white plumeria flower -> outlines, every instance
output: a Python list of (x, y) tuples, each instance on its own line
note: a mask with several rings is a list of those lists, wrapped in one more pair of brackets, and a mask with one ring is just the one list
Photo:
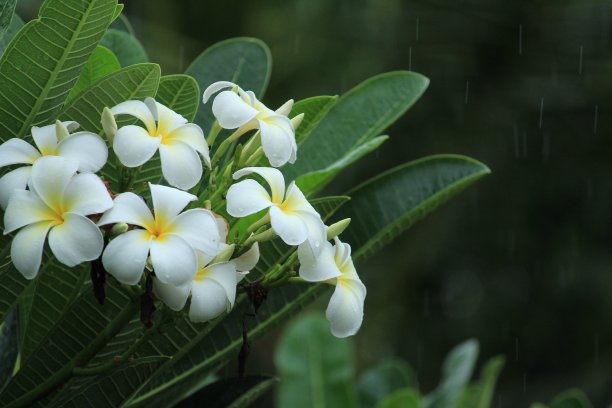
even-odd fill
[(189, 311), (189, 319), (195, 322), (203, 322), (211, 320), (225, 312), (229, 312), (234, 306), (236, 294), (236, 286), (256, 264), (259, 258), (259, 249), (256, 242), (244, 255), (226, 262), (211, 263), (212, 258), (202, 253), (198, 253), (198, 270), (192, 281), (180, 286), (166, 284), (154, 278), (153, 288), (155, 295), (163, 301), (171, 310), (179, 311), (183, 309), (190, 294), (191, 300)]
[(11, 196), (4, 217), (5, 235), (16, 230), (20, 229), (12, 241), (11, 256), (13, 264), (28, 280), (36, 276), (40, 267), (45, 239), (49, 234), (49, 247), (59, 262), (71, 267), (86, 261), (97, 259), (101, 254), (103, 247), (103, 236), (97, 225), (85, 216), (101, 213), (112, 207), (113, 202), (103, 182), (95, 175), (90, 173), (76, 174), (78, 166), (75, 161), (59, 157), (41, 157), (34, 163), (29, 183), (29, 190), (16, 190)]
[(219, 234), (215, 220), (211, 212), (204, 209), (193, 209), (180, 213), (189, 203), (197, 199), (195, 195), (173, 188), (149, 183), (154, 211), (154, 216), (143, 199), (130, 192), (119, 194), (114, 201), (114, 207), (103, 215), (98, 224), (103, 225), (118, 223), (125, 223), (141, 227), (144, 229), (133, 229), (118, 236), (110, 242), (103, 253), (102, 260), (105, 269), (119, 281), (131, 285), (139, 282), (150, 254), (150, 259), (157, 278), (164, 283), (175, 285), (181, 285), (191, 280), (197, 271), (197, 263), (196, 250), (211, 256), (217, 255), (219, 244)]
[(102, 168), (107, 161), (108, 151), (106, 144), (98, 135), (90, 132), (79, 132), (72, 134), (68, 133), (79, 127), (79, 123), (71, 121), (63, 122), (58, 121), (56, 124), (32, 128), (32, 135), (36, 148), (20, 138), (13, 138), (0, 145), (0, 167), (17, 164), (27, 164), (9, 172), (0, 178), (0, 208), (5, 209), (14, 190), (25, 190), (32, 171), (32, 165), (40, 158), (44, 156), (59, 156), (73, 160), (77, 163), (79, 172), (96, 172)]
[(207, 167), (210, 167), (209, 149), (202, 130), (197, 124), (187, 123), (187, 119), (151, 98), (147, 98), (144, 102), (135, 100), (126, 101), (117, 105), (110, 110), (114, 116), (126, 114), (138, 119), (146, 126), (127, 125), (118, 129), (113, 139), (113, 150), (123, 165), (127, 167), (137, 167), (142, 165), (152, 158), (156, 151), (159, 150), (162, 170), (163, 175), (170, 185), (185, 190), (192, 188), (200, 181), (202, 174), (202, 164), (199, 155), (201, 155)]
[(255, 180), (247, 179), (232, 185), (227, 191), (227, 212), (234, 217), (244, 217), (258, 212), (268, 207), (271, 225), (275, 233), (279, 235), (282, 240), (289, 245), (298, 245), (307, 241), (315, 255), (319, 254), (321, 246), (326, 240), (326, 228), (320, 216), (307, 200), (304, 195), (294, 182), (292, 181), (285, 192), (285, 179), (278, 169), (260, 167), (247, 167), (234, 173), (233, 178), (238, 179), (246, 175), (255, 173), (263, 177), (270, 186), (271, 194)]
[[(268, 108), (256, 98), (252, 91), (244, 91), (236, 84), (226, 81), (220, 81), (212, 84), (206, 89), (203, 95), (203, 100), (205, 104), (214, 93), (221, 91), (213, 100), (212, 111), (220, 126), (225, 129), (234, 129), (239, 128), (244, 132), (253, 129), (261, 129), (261, 142), (264, 153), (273, 167), (279, 167), (287, 163), (295, 163), (297, 149), (294, 126), (287, 116), (290, 112), (293, 104), (292, 99), (275, 111)], [(232, 88), (232, 90), (220, 91), (226, 88)]]
[(358, 276), (352, 261), (350, 244), (342, 243), (336, 236), (334, 247), (329, 242), (325, 242), (319, 257), (314, 257), (311, 251), (302, 245), (298, 249), (298, 255), (300, 262), (299, 276), (303, 279), (310, 282), (323, 282), (335, 285), (335, 290), (331, 298), (326, 311), (326, 316), (331, 325), (331, 331), (334, 336), (342, 338), (354, 335), (362, 325), (364, 302), (366, 295), (366, 289)]

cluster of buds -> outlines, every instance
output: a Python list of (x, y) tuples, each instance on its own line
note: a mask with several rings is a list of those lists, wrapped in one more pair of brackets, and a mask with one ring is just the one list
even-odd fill
[[(328, 227), (294, 181), (287, 186), (278, 167), (296, 162), (297, 154), (295, 131), (304, 116), (288, 117), (293, 105), (292, 99), (276, 110), (269, 109), (252, 94), (229, 82), (217, 82), (206, 88), (203, 97), (204, 104), (213, 98), (212, 111), (217, 121), (207, 140), (201, 128), (152, 98), (125, 101), (101, 112), (103, 136), (87, 131), (74, 132), (80, 124), (68, 121), (31, 129), (34, 146), (21, 139), (13, 138), (0, 145), (0, 167), (14, 167), (0, 178), (0, 205), (4, 211), (4, 235), (16, 232), (11, 245), (11, 259), (16, 269), (28, 279), (34, 279), (40, 270), (46, 240), (56, 260), (70, 267), (86, 262), (101, 261), (104, 270), (122, 284), (151, 286), (155, 296), (173, 310), (180, 311), (188, 307), (189, 318), (195, 322), (204, 322), (230, 311), (235, 303), (237, 288), (259, 261), (260, 245), (276, 238), (293, 247), (299, 262), (299, 277), (290, 277), (291, 271), (258, 279), (269, 286), (292, 280), (329, 283), (336, 286), (326, 311), (333, 334), (341, 338), (355, 334), (361, 325), (366, 291), (353, 266), (350, 246), (337, 238), (349, 220)], [(109, 146), (116, 159), (113, 163), (121, 172), (134, 175), (159, 152), (162, 175), (168, 186), (148, 182), (148, 191), (140, 192), (128, 182), (113, 191), (96, 173), (103, 172), (109, 157)], [(242, 237), (230, 239), (240, 219), (261, 212), (261, 218), (247, 225)], [(218, 144), (212, 157), (209, 152), (222, 128), (235, 131)], [(132, 116), (138, 123), (119, 127), (115, 119), (120, 116)], [(233, 150), (232, 156), (220, 165), (221, 160), (241, 138), (248, 139)]]

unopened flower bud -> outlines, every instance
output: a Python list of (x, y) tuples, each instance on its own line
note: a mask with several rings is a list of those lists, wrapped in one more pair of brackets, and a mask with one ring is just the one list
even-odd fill
[(288, 116), (292, 109), (294, 104), (294, 101), (295, 100), (291, 99), (286, 102), (280, 107), (276, 110), (276, 113), (286, 116)]
[(55, 126), (56, 136), (58, 141), (61, 141), (69, 136), (69, 129), (65, 126), (63, 122), (56, 120)]
[(299, 113), (301, 114), (297, 115), (291, 119), (291, 123), (292, 123), (294, 130), (298, 130), (297, 129), (300, 125), (301, 124), (304, 117), (304, 113)]
[(112, 142), (117, 132), (117, 124), (114, 116), (110, 109), (109, 110), (106, 106), (102, 112), (101, 123), (104, 131), (109, 142)]
[(220, 251), (211, 263), (211, 264), (228, 262), (234, 252), (235, 246), (234, 244), (231, 244)]
[(111, 237), (115, 237), (128, 231), (128, 227), (129, 228), (127, 223), (115, 223), (111, 229)]
[(335, 223), (328, 227), (327, 232), (327, 240), (330, 240), (338, 236), (347, 228), (351, 221), (350, 217), (342, 220)]

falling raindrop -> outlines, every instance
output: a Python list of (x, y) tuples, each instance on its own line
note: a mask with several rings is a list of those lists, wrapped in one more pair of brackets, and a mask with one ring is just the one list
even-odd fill
[(583, 64), (583, 45), (580, 45), (579, 52), (579, 61), (578, 72), (580, 76), (582, 74)]
[(543, 110), (544, 98), (542, 97), (540, 101), (540, 109), (539, 122), (539, 126), (540, 130), (542, 128), (543, 116)]
[(409, 53), (408, 66), (408, 70), (411, 71), (412, 71), (412, 47), (409, 47)]
[(518, 50), (518, 54), (521, 55), (522, 55), (522, 24), (519, 24), (519, 35)]
[(469, 89), (469, 80), (466, 80), (465, 97), (465, 103), (467, 106), (468, 101)]

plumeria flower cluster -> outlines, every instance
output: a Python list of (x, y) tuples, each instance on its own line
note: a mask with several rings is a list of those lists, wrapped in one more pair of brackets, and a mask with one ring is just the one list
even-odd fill
[[(13, 138), (0, 145), (0, 169), (6, 168), (0, 180), (0, 206), (4, 211), (4, 234), (15, 234), (10, 246), (13, 266), (27, 279), (33, 279), (39, 274), (47, 242), (52, 257), (59, 263), (72, 267), (88, 262), (99, 265), (122, 286), (139, 286), (143, 296), (155, 297), (173, 311), (184, 311), (193, 322), (206, 322), (230, 311), (235, 304), (239, 289), (294, 280), (305, 282), (321, 282), (335, 286), (327, 311), (333, 334), (341, 338), (355, 334), (361, 325), (366, 291), (353, 266), (350, 245), (340, 242), (338, 235), (348, 224), (347, 220), (328, 228), (295, 182), (287, 183), (278, 167), (296, 162), (297, 154), (295, 131), (304, 115), (288, 118), (293, 105), (292, 99), (276, 110), (269, 109), (250, 91), (245, 91), (234, 83), (223, 81), (211, 84), (203, 93), (203, 103), (211, 102), (216, 122), (207, 141), (201, 128), (152, 98), (125, 101), (101, 111), (102, 132), (77, 131), (79, 124), (69, 120), (31, 129), (31, 144), (20, 138)], [(276, 275), (248, 274), (257, 268), (261, 245), (276, 237), (296, 249), (289, 262), (299, 261), (299, 277), (292, 277), (293, 266), (279, 263)], [(165, 183), (140, 177), (140, 185), (132, 181), (139, 175), (156, 174), (158, 164)], [(219, 142), (211, 157), (210, 149), (223, 128), (234, 132)], [(130, 119), (130, 124), (119, 126), (117, 119)], [(117, 180), (117, 173), (132, 176)], [(221, 156), (227, 153), (228, 157), (219, 165)], [(237, 144), (245, 134), (247, 141)], [(111, 157), (113, 166), (105, 166)]]

